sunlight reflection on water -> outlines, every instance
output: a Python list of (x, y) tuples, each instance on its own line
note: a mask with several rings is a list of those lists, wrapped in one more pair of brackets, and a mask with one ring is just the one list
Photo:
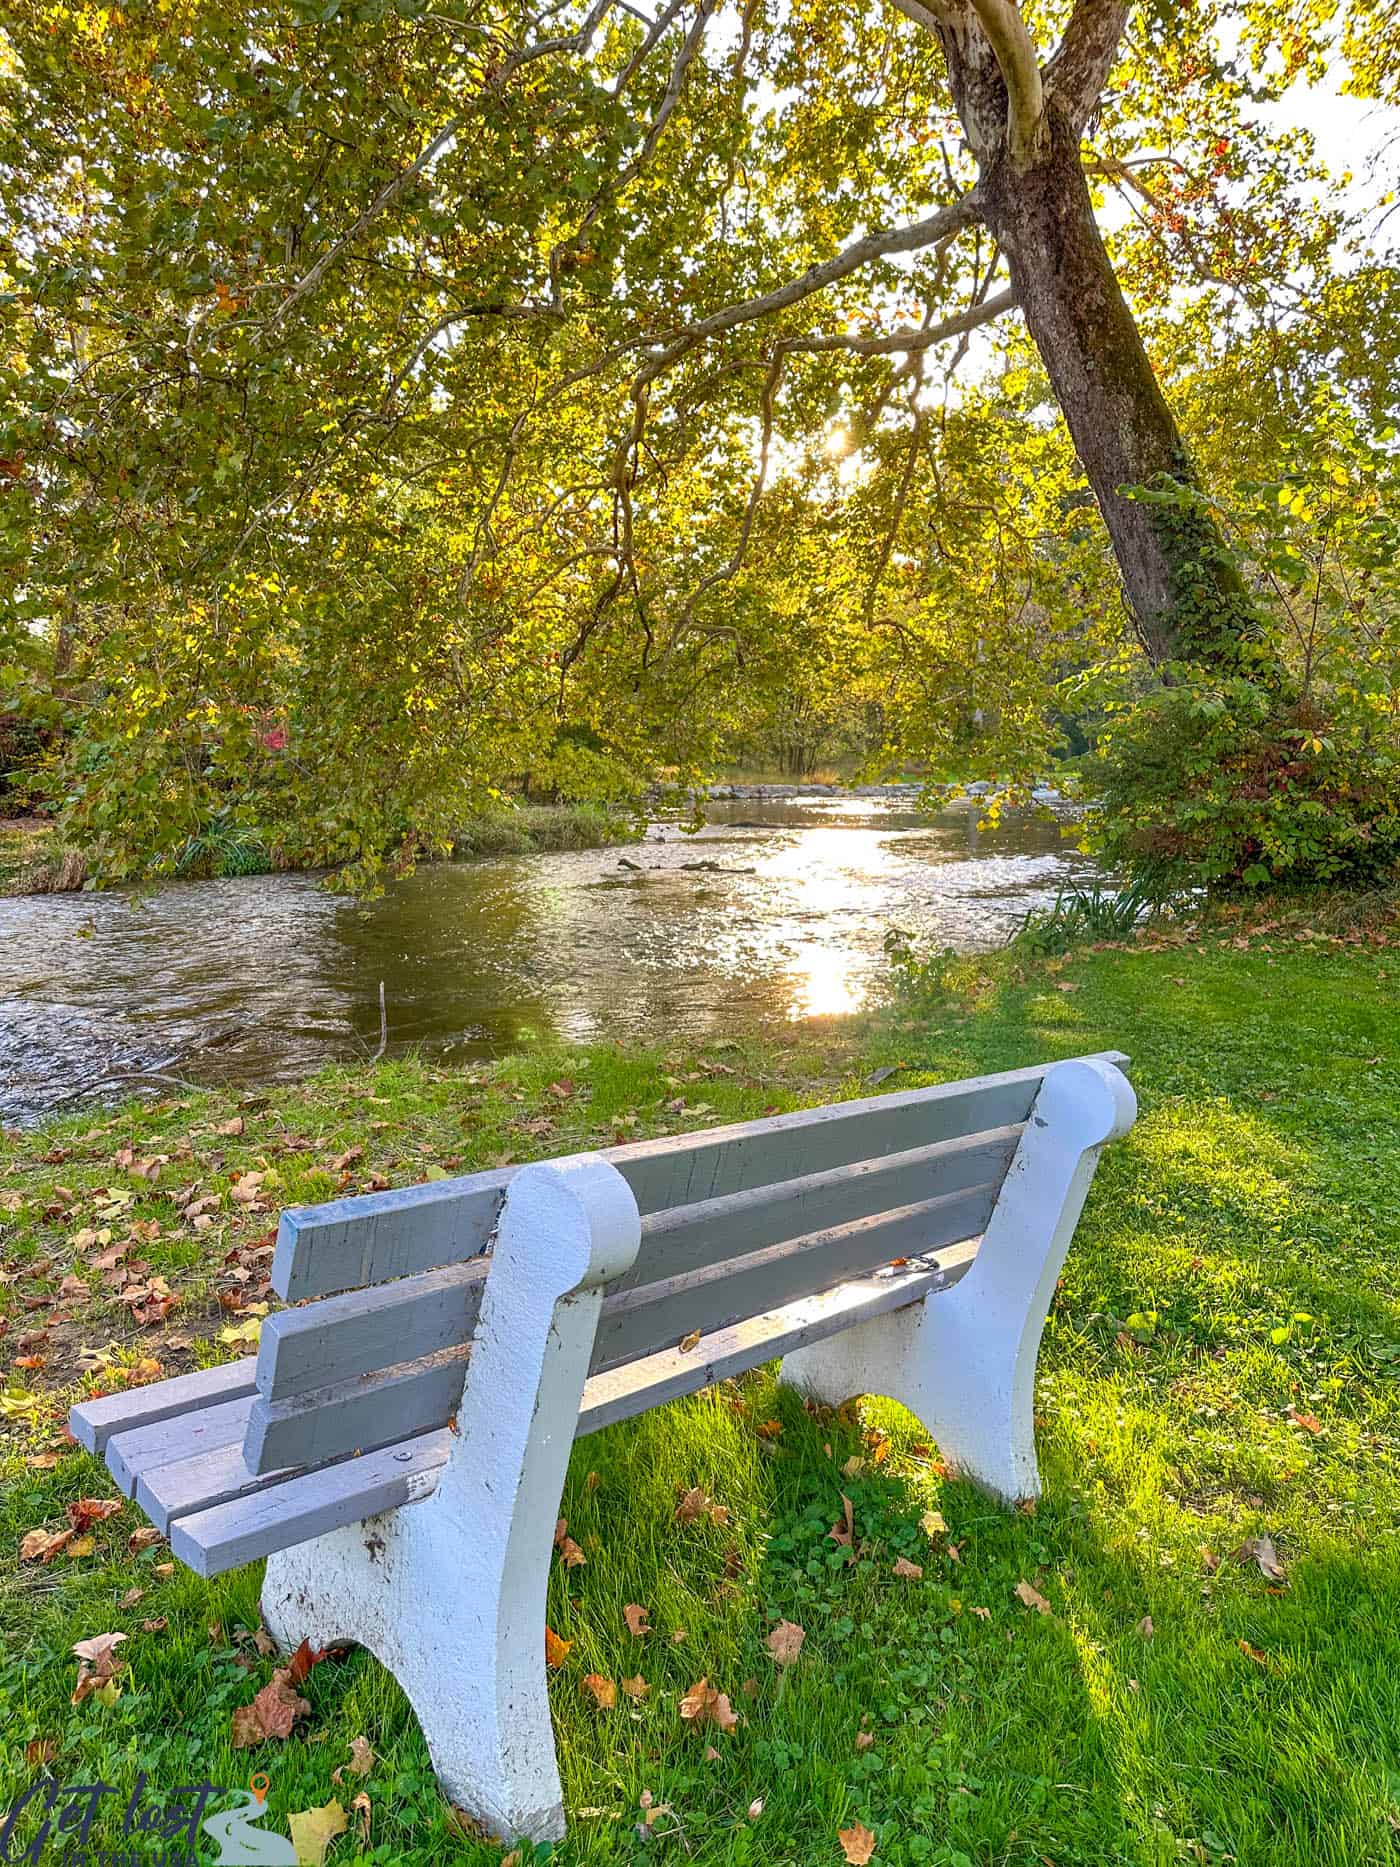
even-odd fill
[(860, 1009), (887, 980), (883, 938), (896, 925), (935, 945), (970, 950), (997, 945), (1028, 910), (1094, 869), (1062, 836), (1060, 824), (1022, 815), (982, 833), (974, 806), (958, 806), (929, 821), (869, 799), (821, 799), (793, 804), (747, 801), (715, 806), (711, 823), (696, 837), (659, 825), (638, 848), (495, 859), (425, 869), (369, 905), (331, 895), (304, 874), (168, 885), (143, 895), (55, 896), (0, 901), (0, 1115), (26, 1116), (78, 1082), (199, 1047), (195, 1073), (245, 1082), (292, 1075), (378, 1039), (378, 981), (384, 980), (394, 1046), (422, 1044), (452, 1060), (499, 1052), (534, 1032), (661, 1041), (735, 1025), (834, 1015)]

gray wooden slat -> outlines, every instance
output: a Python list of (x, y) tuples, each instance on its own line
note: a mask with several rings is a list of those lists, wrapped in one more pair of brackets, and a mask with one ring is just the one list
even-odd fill
[[(169, 1531), (173, 1553), (200, 1575), (213, 1576), (379, 1512), (416, 1503), (433, 1491), (454, 1441), (450, 1430), (441, 1427), (403, 1443), (270, 1484), (256, 1491), (175, 1517)], [(914, 1265), (850, 1283), (704, 1339), (689, 1356), (671, 1350), (588, 1380), (576, 1432), (579, 1437), (750, 1369), (858, 1323), (951, 1287), (973, 1262), (977, 1243), (973, 1240), (940, 1254), (938, 1270)]]
[(949, 1289), (963, 1276), (975, 1260), (977, 1240), (939, 1252), (936, 1270), (923, 1260), (857, 1280), (703, 1337), (694, 1350), (685, 1353), (674, 1347), (589, 1378), (584, 1394), (577, 1436), (583, 1436), (752, 1369), (864, 1321)]
[(274, 1289), (290, 1302), (383, 1281), (478, 1256), (488, 1247), (506, 1186), (516, 1169), (508, 1168), (349, 1198), (283, 1212), (270, 1277)]
[(454, 1415), (460, 1400), (466, 1365), (466, 1351), (458, 1349), (274, 1402), (255, 1396), (244, 1442), (244, 1458), (251, 1472), (262, 1473), (280, 1468), (314, 1466), (358, 1451), (364, 1452), (392, 1445), (444, 1424)]
[(610, 1296), (701, 1270), (776, 1244), (930, 1199), (1003, 1180), (1023, 1128), (1012, 1124), (987, 1133), (947, 1141), (669, 1209), (644, 1219), (641, 1246), (633, 1270), (610, 1286)]
[[(988, 1134), (946, 1142), (648, 1216), (635, 1268), (611, 1288), (617, 1293), (705, 1267), (810, 1232), (814, 1226), (831, 1227), (931, 1196), (947, 1194), (1003, 1178), (1022, 1129), (1011, 1125)], [(263, 1326), (257, 1365), (257, 1389), (267, 1400), (279, 1400), (430, 1354), (471, 1339), (489, 1259), (481, 1259), (331, 1298), (268, 1318)]]
[(183, 1459), (143, 1468), (138, 1476), (135, 1493), (136, 1501), (159, 1530), (166, 1534), (173, 1519), (252, 1492), (295, 1475), (296, 1467), (258, 1474), (249, 1470), (242, 1449), (247, 1425), (246, 1412), (251, 1410), (252, 1400), (240, 1403), (245, 1409), (244, 1427), (230, 1442)]
[[(594, 1373), (656, 1353), (697, 1329), (708, 1332), (818, 1292), (896, 1257), (913, 1257), (979, 1234), (994, 1204), (999, 1181), (809, 1235), (697, 1273), (689, 1273), (606, 1299), (590, 1368)], [(280, 1399), (254, 1398), (243, 1452), (250, 1472), (262, 1473), (282, 1467), (306, 1467), (398, 1442), (445, 1424), (459, 1404), (465, 1365), (463, 1352), (446, 1351), (434, 1357), (344, 1379)]]
[(105, 1450), (106, 1465), (123, 1492), (132, 1497), (139, 1477), (147, 1469), (233, 1442), (243, 1429), (249, 1411), (249, 1399), (242, 1397), (193, 1412), (169, 1417), (111, 1436)]
[(313, 1471), (248, 1495), (176, 1518), (169, 1529), (172, 1553), (201, 1576), (210, 1577), (392, 1508), (410, 1504), (432, 1493), (448, 1454), (453, 1436), (445, 1427), (410, 1441)]
[(475, 1259), (463, 1265), (451, 1265), (426, 1273), (334, 1297), (268, 1317), (262, 1327), (257, 1365), (257, 1389), (266, 1400), (278, 1400), (470, 1342), (475, 1327), (489, 1259)]
[(251, 1394), (256, 1383), (252, 1360), (242, 1360), (80, 1403), (69, 1412), (69, 1429), (77, 1440), (91, 1452), (102, 1454), (113, 1435)]
[[(643, 1215), (1023, 1121), (1049, 1063), (979, 1078), (856, 1100), (694, 1133), (626, 1144), (603, 1153), (628, 1180)], [(273, 1288), (291, 1301), (409, 1275), (481, 1254), (488, 1244), (513, 1167), (450, 1180), (347, 1199), (283, 1213), (272, 1273)], [(1117, 1051), (1097, 1054), (1122, 1066), (1128, 1059)]]
[(992, 1212), (1000, 1181), (817, 1232), (696, 1273), (686, 1273), (606, 1300), (598, 1328), (589, 1372), (598, 1373), (651, 1355), (698, 1331), (706, 1334), (823, 1291), (895, 1259), (919, 1257), (980, 1235)]

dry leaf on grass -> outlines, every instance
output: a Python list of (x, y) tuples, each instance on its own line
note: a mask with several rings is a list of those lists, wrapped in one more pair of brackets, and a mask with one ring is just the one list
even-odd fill
[(1234, 1560), (1244, 1566), (1251, 1562), (1256, 1563), (1262, 1575), (1269, 1581), (1282, 1582), (1285, 1578), (1285, 1571), (1270, 1537), (1266, 1534), (1247, 1539), (1234, 1553)]
[(771, 1657), (780, 1668), (785, 1668), (795, 1662), (799, 1655), (805, 1639), (805, 1629), (798, 1624), (783, 1619), (776, 1625), (767, 1637), (766, 1644)]
[(989, 1621), (991, 1618), (991, 1610), (983, 1606), (974, 1606), (970, 1608), (970, 1613), (980, 1619)]
[(860, 1731), (856, 1734), (855, 1743), (856, 1752), (864, 1752), (873, 1746), (876, 1740), (874, 1734), (868, 1731)]
[(374, 1753), (366, 1737), (360, 1735), (350, 1741), (350, 1760), (332, 1772), (332, 1781), (338, 1784), (342, 1783), (346, 1772), (358, 1776), (366, 1776), (373, 1767), (375, 1759)]
[(715, 1525), (724, 1526), (729, 1522), (729, 1507), (717, 1503), (698, 1485), (686, 1491), (681, 1497), (674, 1512), (676, 1520), (684, 1524), (691, 1523), (706, 1515)]
[(1146, 1615), (1137, 1624), (1136, 1631), (1144, 1640), (1149, 1641), (1153, 1639), (1155, 1632), (1155, 1627), (1151, 1615)]
[(27, 1532), (20, 1542), (20, 1557), (23, 1562), (36, 1561), (47, 1563), (68, 1545), (74, 1534), (72, 1529), (51, 1533), (40, 1528)]
[(546, 1626), (545, 1633), (545, 1657), (547, 1666), (557, 1669), (563, 1665), (573, 1643), (563, 1639)]
[(128, 1539), (127, 1547), (129, 1553), (135, 1554), (158, 1543), (162, 1540), (160, 1531), (151, 1526), (143, 1526), (132, 1533)]
[(583, 1676), (582, 1685), (591, 1694), (598, 1705), (605, 1710), (615, 1708), (617, 1697), (617, 1686), (612, 1679), (596, 1673), (590, 1673)]
[(345, 1809), (333, 1799), (325, 1805), (288, 1815), (288, 1824), (299, 1867), (322, 1867), (330, 1842), (345, 1831), (348, 1825)]
[[(358, 1819), (359, 1835), (361, 1846), (367, 1848), (369, 1844), (372, 1815), (372, 1805), (368, 1794), (361, 1790), (353, 1799), (351, 1807)], [(502, 1862), (501, 1867), (506, 1867), (506, 1863)]]
[(843, 1521), (828, 1532), (828, 1538), (839, 1546), (853, 1549), (854, 1538), (853, 1515), (853, 1503), (847, 1495), (841, 1494), (843, 1510)]
[(931, 1539), (940, 1534), (946, 1534), (948, 1527), (945, 1520), (940, 1512), (931, 1509), (924, 1512), (919, 1519), (920, 1525), (927, 1536)]
[(849, 1828), (838, 1831), (837, 1838), (849, 1867), (862, 1867), (871, 1860), (875, 1852), (876, 1840), (875, 1833), (857, 1821)]
[(710, 1686), (707, 1678), (703, 1677), (680, 1699), (679, 1709), (681, 1718), (696, 1727), (713, 1722), (720, 1730), (731, 1731), (737, 1727), (738, 1721), (727, 1695)]
[(892, 1566), (892, 1574), (901, 1579), (921, 1579), (924, 1572), (922, 1566), (914, 1563), (903, 1557), (899, 1557)]
[(570, 1537), (564, 1536), (558, 1545), (561, 1560), (568, 1569), (584, 1565), (587, 1559), (581, 1547)]
[(634, 1636), (643, 1636), (653, 1631), (649, 1622), (649, 1609), (634, 1603), (624, 1605), (623, 1614), (629, 1632)]
[(275, 1671), (269, 1682), (257, 1693), (250, 1704), (237, 1708), (232, 1715), (230, 1743), (233, 1748), (253, 1747), (270, 1739), (287, 1739), (297, 1718), (310, 1713), (310, 1703), (299, 1695), (289, 1667)]
[(650, 1690), (648, 1682), (640, 1675), (621, 1680), (621, 1689), (626, 1696), (636, 1702), (643, 1700), (648, 1694)]
[(123, 1508), (124, 1499), (101, 1499), (81, 1497), (68, 1504), (66, 1512), (68, 1519), (75, 1531), (81, 1532), (87, 1530), (92, 1524), (113, 1516)]
[(125, 1663), (115, 1652), (116, 1647), (128, 1638), (124, 1632), (108, 1632), (75, 1643), (71, 1650), (80, 1662), (78, 1678), (70, 1701), (75, 1705), (81, 1704), (89, 1695), (96, 1695), (110, 1705), (121, 1691), (115, 1677)]
[(1042, 1595), (1027, 1581), (1021, 1579), (1015, 1586), (1013, 1593), (1027, 1608), (1031, 1608), (1043, 1615), (1050, 1615), (1054, 1612), (1048, 1600)]

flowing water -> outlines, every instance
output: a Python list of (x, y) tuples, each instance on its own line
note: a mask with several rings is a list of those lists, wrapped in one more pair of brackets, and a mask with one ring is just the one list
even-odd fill
[(0, 1118), (23, 1122), (133, 1070), (167, 1067), (186, 1077), (251, 1083), (295, 1076), (326, 1060), (369, 1054), (380, 1040), (379, 983), (384, 982), (391, 1051), (418, 1044), (450, 1061), (500, 1053), (530, 1031), (580, 1039), (614, 1035), (647, 1041), (857, 1010), (884, 987), (884, 935), (897, 926), (934, 945), (975, 951), (999, 944), (1028, 910), (1095, 872), (1045, 813), (1015, 813), (983, 832), (973, 802), (920, 818), (899, 803), (859, 797), (716, 803), (699, 835), (656, 824), (636, 847), (487, 859), (425, 868), (369, 904), (328, 893), (312, 875), (282, 875), (163, 885), (144, 892), (0, 899)]

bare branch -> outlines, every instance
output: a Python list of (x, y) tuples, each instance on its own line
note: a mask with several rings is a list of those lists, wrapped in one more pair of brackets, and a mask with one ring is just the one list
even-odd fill
[(1008, 102), (1007, 131), (1009, 153), (1014, 164), (1025, 162), (1034, 152), (1043, 119), (1044, 97), (1037, 51), (1016, 0), (972, 0), (973, 7), (994, 53), (1006, 86)]
[(1017, 306), (1019, 302), (1016, 292), (1009, 288), (926, 329), (903, 329), (882, 336), (860, 337), (847, 334), (827, 334), (784, 340), (780, 348), (787, 352), (815, 352), (843, 350), (866, 356), (921, 352), (942, 341), (978, 328)]
[(1077, 0), (1060, 46), (1045, 68), (1044, 79), (1047, 95), (1063, 108), (1075, 130), (1082, 130), (1104, 87), (1131, 12), (1131, 0)]
[(895, 253), (917, 251), (975, 223), (981, 216), (980, 198), (975, 188), (924, 219), (901, 228), (880, 230), (864, 235), (827, 260), (814, 265), (797, 278), (765, 294), (720, 309), (675, 334), (654, 352), (644, 374), (651, 381), (698, 343), (744, 323), (751, 322), (791, 306), (860, 269), (874, 259)]

